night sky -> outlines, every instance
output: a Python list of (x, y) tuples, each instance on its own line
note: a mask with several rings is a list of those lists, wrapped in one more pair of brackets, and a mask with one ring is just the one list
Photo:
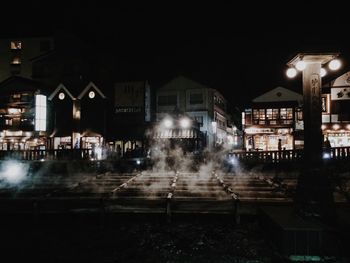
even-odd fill
[(118, 66), (117, 78), (128, 80), (148, 79), (155, 85), (160, 85), (173, 77), (182, 74), (221, 91), (231, 104), (241, 106), (262, 93), (277, 86), (283, 86), (301, 92), (301, 79), (289, 80), (285, 77), (286, 62), (298, 52), (317, 52), (321, 51), (340, 52), (345, 70), (350, 59), (350, 42), (347, 9), (343, 4), (324, 5), (318, 1), (307, 6), (296, 2), (266, 5), (257, 5), (252, 2), (224, 4), (204, 3), (191, 4), (179, 2), (155, 3), (151, 5), (146, 1), (142, 4), (107, 1), (103, 4), (95, 2), (76, 1), (72, 3), (40, 1), (19, 7), (14, 4), (8, 8), (15, 10), (18, 16), (16, 20), (9, 16), (14, 13), (3, 14), (0, 19), (2, 25), (7, 24), (2, 31), (1, 35), (42, 34), (59, 29), (71, 31), (86, 41), (108, 52)]

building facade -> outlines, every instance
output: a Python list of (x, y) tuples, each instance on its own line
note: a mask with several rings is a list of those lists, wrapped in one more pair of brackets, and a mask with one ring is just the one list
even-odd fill
[(94, 82), (82, 83), (59, 84), (57, 88), (52, 92), (48, 98), (50, 105), (50, 133), (49, 144), (51, 149), (93, 149), (104, 145), (106, 136), (107, 108), (108, 105), (107, 98), (102, 91), (98, 88)]
[(328, 137), (329, 140), (332, 147), (343, 147), (350, 146), (350, 71), (338, 77), (323, 87), (322, 102), (322, 129), (324, 138)]
[(217, 90), (213, 89), (182, 76), (180, 76), (173, 79), (161, 87), (156, 92), (156, 120), (160, 121), (170, 114), (177, 111), (184, 113), (198, 123), (204, 139), (202, 143), (204, 147), (212, 147), (218, 145), (225, 144), (227, 141), (227, 122), (228, 122), (226, 109), (227, 103), (223, 96)]
[(28, 79), (20, 77), (11, 77), (0, 83), (0, 150), (25, 150), (42, 149), (46, 147), (47, 125), (47, 90), (38, 82)]
[(152, 95), (150, 85), (148, 81), (127, 81), (125, 82), (118, 82), (114, 84), (114, 99), (112, 108), (109, 109), (108, 138), (110, 149), (116, 152), (121, 158), (127, 152), (137, 149), (144, 149), (147, 147), (146, 138), (146, 132), (150, 127), (152, 119), (153, 111), (151, 107)]
[(0, 44), (0, 82), (6, 79), (11, 76), (21, 76), (27, 78), (32, 78), (32, 63), (31, 59), (35, 57), (39, 56), (48, 52), (54, 48), (54, 43), (53, 38), (49, 37), (45, 37), (25, 38), (22, 37), (18, 38), (11, 38), (1, 39)]
[(242, 123), (244, 135), (244, 148), (249, 151), (256, 150), (267, 151), (302, 148), (303, 146), (303, 137), (302, 133), (303, 129), (302, 104), (303, 99), (302, 95), (282, 87), (278, 87), (252, 100), (251, 107), (246, 109), (242, 114)]

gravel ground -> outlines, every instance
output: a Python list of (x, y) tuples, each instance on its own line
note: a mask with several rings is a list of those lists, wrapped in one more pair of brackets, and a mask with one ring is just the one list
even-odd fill
[(194, 218), (165, 224), (164, 220), (125, 220), (119, 221), (114, 219), (102, 225), (96, 220), (68, 219), (32, 221), (31, 220), (3, 220), (0, 229), (2, 242), (1, 247), (2, 258), (9, 258), (1, 262), (115, 262), (240, 262), (286, 262), (265, 239), (257, 223), (252, 221), (236, 226), (226, 220), (199, 220)]

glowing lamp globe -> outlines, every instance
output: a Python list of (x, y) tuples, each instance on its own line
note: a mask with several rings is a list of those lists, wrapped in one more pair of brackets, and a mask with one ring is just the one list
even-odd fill
[(324, 77), (327, 73), (327, 71), (323, 68), (321, 68), (320, 73), (321, 77)]
[(332, 71), (337, 70), (341, 67), (341, 63), (339, 59), (332, 59), (334, 60), (330, 61), (329, 65), (329, 69), (334, 70)]
[(165, 119), (164, 122), (163, 121), (165, 127), (168, 128), (172, 127), (173, 123), (171, 119)]
[(288, 78), (294, 78), (297, 74), (297, 72), (295, 68), (289, 68), (286, 73)]
[(180, 120), (180, 126), (183, 128), (189, 128), (190, 126), (190, 120), (188, 118), (184, 118)]
[(295, 66), (297, 70), (302, 71), (306, 68), (306, 62), (302, 61), (298, 61)]

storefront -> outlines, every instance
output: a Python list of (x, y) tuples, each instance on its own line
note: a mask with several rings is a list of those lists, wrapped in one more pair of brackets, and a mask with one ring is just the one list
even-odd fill
[(323, 124), (322, 127), (324, 138), (328, 138), (332, 147), (349, 147), (350, 145), (350, 124), (343, 124), (339, 124), (327, 125)]
[(34, 137), (33, 132), (14, 131), (10, 131), (4, 130), (6, 131), (0, 132), (0, 150), (26, 150), (45, 149), (46, 147), (46, 142), (45, 137), (42, 136)]
[(294, 148), (294, 139), (291, 128), (247, 128), (245, 131), (246, 134), (245, 139), (245, 144), (246, 150), (251, 151), (255, 150), (260, 151), (274, 151), (278, 150), (279, 146), (279, 140), (281, 140), (281, 150), (290, 150)]

